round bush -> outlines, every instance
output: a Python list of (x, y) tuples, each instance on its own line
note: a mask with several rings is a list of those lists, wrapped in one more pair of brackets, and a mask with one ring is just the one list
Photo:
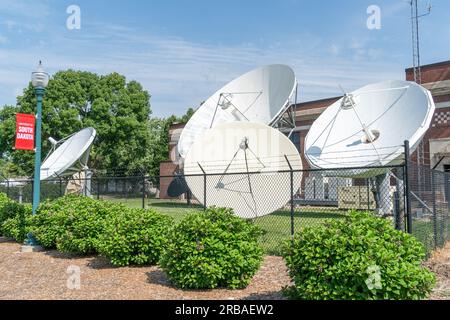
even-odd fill
[(4, 236), (12, 238), (19, 242), (25, 241), (28, 230), (26, 226), (28, 221), (31, 217), (31, 206), (22, 204), (8, 198), (6, 194), (0, 192), (0, 236)]
[(31, 205), (26, 205), (18, 203), (14, 201), (11, 201), (3, 208), (8, 211), (10, 217), (8, 218), (0, 224), (0, 235), (12, 238), (18, 242), (24, 242), (27, 237), (27, 235), (30, 231), (30, 227), (32, 219), (31, 212), (32, 214), (32, 209)]
[(178, 287), (194, 289), (203, 289), (220, 287), (235, 288), (241, 288), (246, 286), (260, 267), (262, 261), (263, 251), (258, 244), (258, 238), (262, 233), (261, 229), (250, 222), (235, 216), (231, 209), (211, 208), (203, 212), (195, 213), (187, 216), (169, 232), (168, 242), (160, 261), (160, 265), (166, 272), (170, 280)]
[(133, 209), (127, 209), (111, 217), (105, 221), (104, 229), (98, 240), (97, 247), (98, 252), (109, 259), (113, 265), (117, 266), (154, 264), (159, 260), (163, 247), (166, 242), (166, 235), (173, 223), (173, 218), (155, 212), (151, 210)]
[(69, 206), (71, 202), (78, 200), (71, 197), (64, 197), (53, 201), (46, 201), (41, 203), (37, 213), (32, 220), (31, 231), (34, 236), (42, 246), (48, 249), (52, 249), (56, 248), (57, 239), (63, 235), (66, 229), (68, 223), (66, 206)]
[(331, 222), (319, 227), (306, 228), (296, 235), (292, 241), (287, 242), (283, 255), (294, 285), (284, 291), (290, 298), (311, 300), (334, 299), (417, 299), (425, 298), (432, 290), (435, 279), (434, 274), (421, 265), (425, 257), (425, 251), (421, 243), (412, 236), (408, 234), (394, 229), (388, 220), (375, 217), (368, 213), (351, 212), (347, 218)]
[(120, 204), (104, 201), (95, 200), (88, 197), (71, 195), (63, 197), (51, 202), (46, 202), (41, 205), (35, 218), (33, 218), (32, 233), (36, 238), (44, 247), (51, 248), (56, 247), (59, 251), (83, 254), (88, 254), (95, 253), (97, 241), (103, 230), (107, 218), (118, 214), (128, 208)]
[[(9, 199), (7, 195), (3, 193), (0, 193), (0, 225), (5, 221), (10, 218), (13, 218), (16, 214), (11, 210), (10, 206), (13, 201)], [(1, 234), (1, 229), (0, 231), (0, 236)]]

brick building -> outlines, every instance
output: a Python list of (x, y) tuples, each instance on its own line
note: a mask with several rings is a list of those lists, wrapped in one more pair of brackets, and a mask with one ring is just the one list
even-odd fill
[[(436, 106), (436, 110), (432, 120), (431, 126), (425, 135), (423, 141), (423, 152), (424, 158), (423, 162), (428, 165), (441, 171), (450, 171), (450, 61), (427, 65), (422, 67), (422, 85), (431, 91)], [(412, 82), (414, 78), (413, 69), (406, 69), (406, 79)]]
[[(431, 91), (435, 102), (436, 108), (431, 125), (424, 137), (423, 142), (419, 147), (421, 152), (418, 157), (417, 150), (413, 156), (413, 160), (419, 161), (433, 168), (443, 171), (450, 171), (450, 60), (448, 61), (422, 66), (422, 85)], [(309, 164), (303, 156), (304, 152), (304, 140), (312, 124), (326, 108), (342, 97), (334, 97), (325, 99), (301, 103), (297, 104), (295, 109), (296, 127), (291, 137), (292, 141), (299, 149), (301, 155), (304, 168), (309, 168)], [(175, 124), (169, 129), (170, 139), (170, 157), (171, 161), (161, 163), (160, 169), (162, 177), (160, 181), (160, 198), (167, 198), (167, 188), (172, 180), (171, 176), (179, 167), (175, 164), (179, 159), (176, 153), (176, 146), (184, 124)], [(406, 80), (413, 81), (413, 69), (409, 68), (405, 70), (406, 74)]]

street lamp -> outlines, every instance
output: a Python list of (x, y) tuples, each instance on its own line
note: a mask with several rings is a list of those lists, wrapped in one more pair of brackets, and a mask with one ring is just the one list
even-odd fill
[(36, 127), (35, 143), (35, 168), (34, 177), (33, 200), (33, 205), (32, 210), (35, 215), (39, 205), (40, 199), (40, 178), (41, 156), (41, 138), (42, 116), (42, 102), (45, 91), (49, 81), (49, 76), (44, 70), (41, 63), (43, 62), (39, 61), (39, 65), (36, 71), (32, 73), (31, 81), (34, 88), (37, 99)]
[[(40, 178), (41, 156), (41, 138), (42, 116), (42, 102), (45, 91), (49, 81), (49, 76), (43, 69), (41, 61), (39, 61), (39, 65), (36, 71), (32, 73), (31, 81), (34, 88), (37, 99), (36, 127), (35, 140), (35, 166), (34, 170), (33, 193), (33, 202), (32, 211), (33, 215), (36, 214), (39, 205), (40, 199)], [(36, 245), (36, 241), (32, 235), (28, 234), (27, 244), (32, 246)]]

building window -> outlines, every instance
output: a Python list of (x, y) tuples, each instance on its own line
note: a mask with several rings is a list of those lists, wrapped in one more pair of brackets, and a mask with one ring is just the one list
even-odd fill
[(444, 165), (444, 172), (449, 173), (450, 173), (450, 165)]
[(300, 153), (300, 133), (298, 132), (293, 132), (290, 138), (290, 139), (295, 146)]

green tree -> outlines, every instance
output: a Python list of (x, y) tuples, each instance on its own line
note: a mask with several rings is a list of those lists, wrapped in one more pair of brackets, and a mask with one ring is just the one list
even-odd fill
[(183, 123), (187, 123), (193, 115), (194, 114), (196, 110), (192, 108), (188, 108), (187, 112), (186, 110), (185, 116), (184, 114), (180, 119), (179, 117), (179, 122)]
[[(91, 167), (96, 169), (123, 170), (127, 173), (143, 168), (148, 169), (152, 164), (152, 159), (149, 152), (151, 145), (151, 137), (147, 126), (150, 113), (150, 96), (137, 81), (127, 82), (124, 76), (114, 73), (103, 76), (88, 72), (68, 70), (56, 73), (51, 79), (47, 88), (43, 106), (43, 126), (42, 130), (43, 146), (43, 157), (48, 152), (51, 146), (47, 139), (51, 136), (57, 139), (63, 138), (85, 127), (92, 126), (97, 130), (97, 138), (91, 152)], [(30, 175), (33, 170), (34, 153), (30, 152), (14, 150), (15, 116), (16, 112), (33, 114), (35, 110), (36, 100), (33, 88), (30, 84), (18, 98), (17, 106), (6, 106), (0, 110), (0, 156), (7, 161), (12, 161), (17, 167), (17, 173), (21, 172)]]
[(151, 137), (151, 145), (152, 145), (150, 153), (151, 162), (149, 174), (156, 177), (160, 174), (159, 169), (160, 163), (169, 159), (169, 145), (170, 141), (169, 132), (170, 126), (175, 123), (186, 123), (192, 116), (195, 112), (195, 109), (189, 108), (183, 116), (179, 117), (172, 115), (166, 118), (151, 118), (149, 122), (149, 130)]

